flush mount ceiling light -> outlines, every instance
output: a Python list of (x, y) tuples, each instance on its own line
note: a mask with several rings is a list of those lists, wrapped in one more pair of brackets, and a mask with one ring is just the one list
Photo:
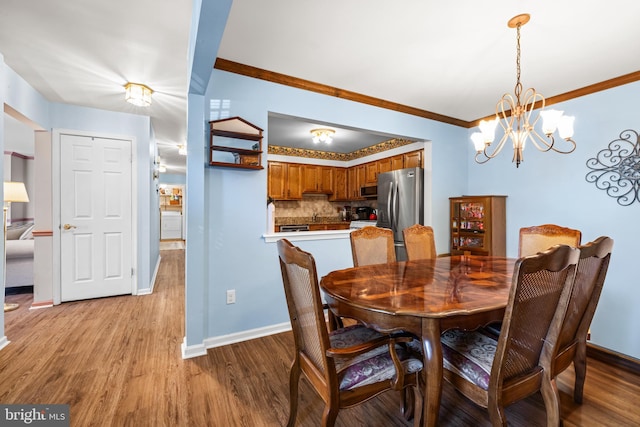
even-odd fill
[[(508, 28), (517, 28), (517, 82), (515, 88), (515, 98), (510, 94), (503, 95), (496, 105), (496, 115), (494, 120), (482, 120), (479, 125), (480, 131), (470, 135), (476, 150), (475, 162), (484, 163), (498, 155), (508, 139), (512, 140), (514, 152), (512, 161), (516, 163), (516, 168), (523, 160), (523, 153), (527, 139), (541, 152), (553, 151), (563, 154), (569, 154), (575, 150), (577, 144), (572, 140), (574, 117), (563, 115), (563, 111), (553, 110), (542, 111), (545, 105), (545, 98), (531, 87), (524, 93), (523, 102), (521, 101), (522, 87), (520, 80), (520, 28), (530, 20), (530, 14), (521, 14), (508, 21)], [(489, 150), (495, 138), (495, 129), (499, 122), (505, 133), (493, 150)], [(558, 149), (555, 145), (554, 133), (557, 129), (560, 137), (570, 144), (566, 150)], [(534, 128), (541, 116), (543, 120), (542, 129), (546, 139), (541, 136)], [(536, 107), (541, 109), (538, 116), (533, 117), (533, 111)]]
[(331, 129), (325, 128), (317, 128), (319, 129), (314, 129), (310, 131), (312, 135), (313, 142), (317, 144), (318, 143), (323, 142), (329, 145), (332, 141), (332, 136), (334, 135), (335, 131)]
[(187, 155), (187, 149), (185, 145), (184, 144), (180, 144), (179, 146), (178, 144), (178, 151), (179, 155)]
[(128, 82), (125, 86), (125, 100), (130, 103), (137, 106), (146, 107), (151, 105), (151, 95), (153, 94), (153, 90), (146, 85)]

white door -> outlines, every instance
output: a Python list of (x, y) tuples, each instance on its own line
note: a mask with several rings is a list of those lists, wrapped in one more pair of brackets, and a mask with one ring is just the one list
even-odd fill
[(132, 294), (132, 224), (131, 141), (65, 134), (61, 136), (60, 151), (61, 155), (60, 166), (60, 210), (61, 228), (60, 232), (61, 252), (61, 301), (68, 301), (126, 294)]

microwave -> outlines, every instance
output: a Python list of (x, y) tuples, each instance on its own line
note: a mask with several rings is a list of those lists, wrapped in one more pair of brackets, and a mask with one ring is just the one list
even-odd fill
[(360, 190), (360, 195), (361, 197), (370, 198), (377, 198), (377, 186), (362, 186)]

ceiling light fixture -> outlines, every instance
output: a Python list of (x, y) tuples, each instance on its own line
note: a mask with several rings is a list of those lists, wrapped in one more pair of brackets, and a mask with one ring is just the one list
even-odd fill
[(125, 100), (130, 103), (142, 107), (146, 107), (151, 105), (151, 95), (153, 94), (153, 90), (146, 85), (129, 82), (125, 84)]
[(317, 128), (319, 129), (314, 129), (310, 131), (313, 137), (313, 142), (317, 144), (318, 143), (323, 142), (329, 145), (332, 141), (332, 136), (334, 135), (335, 131), (331, 129), (325, 128)]
[(183, 155), (186, 156), (187, 154), (187, 149), (185, 145), (184, 144), (180, 144), (179, 146), (178, 144), (178, 151), (179, 155)]
[[(545, 98), (531, 87), (524, 93), (524, 105), (521, 101), (522, 87), (520, 80), (520, 28), (530, 20), (530, 14), (521, 14), (508, 21), (508, 28), (517, 28), (517, 82), (515, 88), (515, 98), (510, 94), (504, 94), (496, 106), (496, 117), (492, 120), (482, 120), (479, 125), (481, 132), (476, 132), (471, 135), (476, 151), (475, 161), (482, 164), (498, 155), (508, 139), (512, 140), (514, 151), (512, 162), (516, 162), (516, 168), (523, 160), (523, 152), (528, 139), (539, 151), (544, 152), (551, 150), (563, 154), (569, 154), (575, 150), (577, 144), (573, 140), (573, 127), (574, 117), (563, 115), (563, 111), (553, 110), (541, 111), (532, 121), (533, 111), (537, 106), (542, 110), (545, 105)], [(553, 135), (557, 128), (560, 137), (570, 144), (566, 151), (557, 149)], [(488, 150), (495, 139), (495, 129), (499, 122), (504, 131), (504, 135), (492, 151)], [(547, 139), (543, 138), (534, 128), (541, 116), (543, 120), (542, 131)]]

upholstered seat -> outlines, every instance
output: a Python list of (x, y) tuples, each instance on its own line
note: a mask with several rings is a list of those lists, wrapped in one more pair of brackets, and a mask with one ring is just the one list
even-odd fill
[[(388, 390), (402, 391), (412, 388), (415, 401), (419, 399), (418, 382), (423, 365), (420, 358), (413, 357), (409, 350), (399, 344), (413, 341), (412, 337), (403, 334), (385, 335), (359, 324), (337, 329), (329, 333), (323, 310), (315, 263), (312, 255), (299, 249), (283, 238), (277, 244), (285, 293), (295, 344), (295, 353), (290, 372), (290, 409), (288, 426), (293, 427), (297, 416), (299, 378), (302, 373), (325, 403), (321, 426), (333, 426), (341, 408), (352, 407)], [(420, 405), (414, 405), (414, 421), (417, 426), (421, 417), (416, 415)]]
[(507, 422), (504, 413), (504, 407), (541, 390), (547, 413), (547, 426), (558, 426), (560, 421), (558, 396), (550, 372), (551, 360), (549, 356), (557, 352), (558, 338), (573, 286), (579, 250), (562, 244), (537, 255), (519, 259), (514, 268), (513, 281), (502, 325), (502, 332), (497, 340), (481, 331), (466, 332), (455, 330), (445, 332), (441, 337), (443, 357), (443, 377), (472, 401), (488, 410), (493, 426), (506, 426)]
[(407, 257), (409, 261), (424, 259), (434, 259), (437, 257), (435, 245), (434, 233), (432, 227), (419, 224), (416, 224), (404, 229), (403, 234), (405, 246), (407, 253)]

